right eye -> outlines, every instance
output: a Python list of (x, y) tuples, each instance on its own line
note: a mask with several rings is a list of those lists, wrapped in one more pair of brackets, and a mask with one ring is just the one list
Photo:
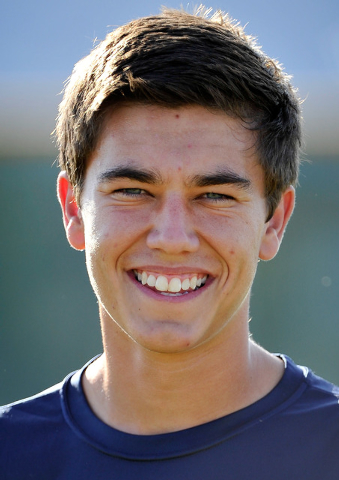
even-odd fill
[(147, 193), (145, 190), (138, 188), (124, 188), (122, 189), (116, 190), (112, 193), (115, 194), (121, 194), (125, 196), (136, 197), (143, 195)]

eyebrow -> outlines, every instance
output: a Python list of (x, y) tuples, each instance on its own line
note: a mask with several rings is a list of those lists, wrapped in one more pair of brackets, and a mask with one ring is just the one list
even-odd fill
[(98, 183), (107, 183), (115, 180), (121, 178), (126, 178), (131, 180), (135, 180), (143, 183), (154, 184), (159, 184), (163, 183), (161, 178), (159, 174), (154, 171), (130, 166), (123, 165), (119, 165), (115, 167), (105, 171), (99, 174), (98, 179)]
[(209, 174), (197, 175), (193, 176), (189, 183), (191, 186), (202, 187), (218, 185), (223, 185), (232, 184), (246, 190), (250, 189), (251, 185), (251, 180), (247, 179), (228, 169), (218, 169), (218, 171), (214, 173)]

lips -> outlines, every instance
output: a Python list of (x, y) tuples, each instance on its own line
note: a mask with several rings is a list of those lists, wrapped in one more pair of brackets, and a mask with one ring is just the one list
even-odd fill
[(204, 286), (208, 277), (207, 275), (191, 273), (178, 276), (168, 276), (161, 274), (153, 273), (149, 273), (145, 271), (133, 270), (135, 277), (141, 284), (156, 290), (163, 294), (178, 295), (186, 294)]

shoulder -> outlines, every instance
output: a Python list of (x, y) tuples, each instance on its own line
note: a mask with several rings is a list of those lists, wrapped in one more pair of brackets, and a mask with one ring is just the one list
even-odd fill
[(27, 429), (36, 429), (40, 426), (60, 421), (62, 415), (60, 399), (60, 390), (63, 383), (59, 383), (54, 386), (35, 395), (10, 404), (6, 405), (0, 407), (0, 424), (2, 432), (11, 436), (15, 433), (18, 427), (22, 433)]
[(54, 471), (58, 473), (59, 461), (66, 447), (69, 436), (69, 429), (63, 414), (62, 390), (66, 380), (40, 393), (28, 398), (0, 407), (0, 464), (1, 478), (7, 479), (12, 478), (22, 479), (27, 478), (58, 478), (49, 476), (48, 472)]
[(310, 405), (320, 410), (328, 411), (332, 412), (337, 416), (339, 420), (339, 387), (328, 381), (318, 376), (311, 371), (307, 370), (305, 380), (307, 387), (305, 394), (309, 400)]
[[(297, 366), (302, 372), (304, 377), (304, 381), (306, 386), (306, 392), (314, 402), (324, 406), (328, 405), (339, 406), (339, 387), (312, 372), (309, 368), (302, 366)], [(287, 360), (291, 363), (293, 362), (290, 359)]]
[(299, 377), (299, 381), (291, 395), (287, 398), (283, 405), (284, 407), (281, 411), (281, 420), (286, 423), (284, 427), (290, 426), (296, 431), (299, 429), (315, 433), (319, 433), (318, 439), (325, 430), (330, 437), (331, 435), (339, 441), (339, 388), (330, 382), (314, 374), (311, 370), (306, 367), (295, 365), (288, 357), (284, 357), (287, 364), (285, 376), (287, 381), (293, 382), (293, 378)]

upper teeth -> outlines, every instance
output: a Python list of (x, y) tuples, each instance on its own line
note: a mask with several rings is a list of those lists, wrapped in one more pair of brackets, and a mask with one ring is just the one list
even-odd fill
[(199, 287), (205, 283), (207, 279), (207, 274), (203, 277), (198, 278), (198, 274), (193, 274), (193, 276), (182, 279), (175, 277), (168, 278), (163, 275), (156, 276), (155, 274), (149, 274), (144, 271), (134, 271), (138, 281), (145, 285), (147, 284), (148, 286), (153, 287), (157, 290), (163, 292), (168, 292), (177, 293), (183, 290), (185, 291), (191, 289), (193, 290), (197, 287)]

